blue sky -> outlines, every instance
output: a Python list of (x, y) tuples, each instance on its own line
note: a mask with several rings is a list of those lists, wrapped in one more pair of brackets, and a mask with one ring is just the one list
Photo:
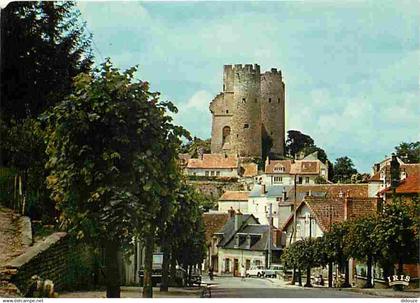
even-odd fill
[(207, 105), (222, 88), (223, 64), (258, 63), (264, 71), (274, 67), (281, 69), (286, 87), (286, 129), (296, 129), (311, 136), (317, 145), (325, 149), (331, 161), (343, 155), (351, 157), (359, 171), (369, 172), (372, 165), (391, 153), (400, 142), (420, 140), (420, 98), (419, 90), (420, 52), (419, 47), (420, 1), (381, 1), (349, 1), (209, 2), (79, 2), (78, 5), (97, 46), (97, 61), (108, 56), (119, 67), (123, 69), (139, 64), (138, 78), (149, 81), (153, 90), (161, 92), (163, 98), (173, 101), (180, 109), (174, 120), (190, 130), (192, 134), (204, 138), (210, 137), (212, 119)]

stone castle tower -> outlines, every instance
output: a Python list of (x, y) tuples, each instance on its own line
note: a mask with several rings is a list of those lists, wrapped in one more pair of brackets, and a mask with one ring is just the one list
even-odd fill
[(281, 73), (274, 68), (267, 72), (260, 74), (260, 66), (256, 64), (252, 65), (248, 64), (240, 65), (224, 65), (223, 91), (214, 98), (210, 104), (210, 110), (212, 114), (212, 126), (211, 153), (218, 153), (236, 154), (242, 157), (262, 157), (262, 143), (265, 138), (271, 138), (272, 146), (269, 152), (273, 157), (284, 156), (285, 112), (285, 88)]

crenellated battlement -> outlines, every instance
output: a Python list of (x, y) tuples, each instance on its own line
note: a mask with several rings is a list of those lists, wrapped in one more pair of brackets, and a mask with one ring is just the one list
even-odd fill
[[(212, 129), (212, 152), (215, 153), (223, 151), (246, 156), (260, 157), (262, 150), (262, 128), (265, 135), (273, 138), (273, 145), (270, 152), (277, 155), (284, 155), (284, 119), (285, 92), (281, 69), (273, 68), (261, 73), (259, 64), (232, 64), (224, 65), (223, 76), (223, 91), (216, 96), (210, 103), (210, 110), (213, 116)], [(229, 128), (229, 136), (224, 132)], [(229, 145), (225, 144), (228, 137)]]
[(277, 70), (277, 68), (273, 68), (269, 71), (267, 71), (262, 74), (261, 75), (261, 79), (264, 80), (267, 78), (276, 77), (280, 77), (280, 79), (282, 78), (282, 74), (281, 70)]
[(242, 72), (247, 72), (260, 73), (260, 66), (257, 64), (235, 64), (233, 65), (224, 65), (224, 69), (229, 71)]

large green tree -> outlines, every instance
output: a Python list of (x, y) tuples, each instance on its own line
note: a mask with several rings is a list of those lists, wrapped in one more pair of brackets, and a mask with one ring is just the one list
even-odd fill
[(13, 168), (23, 181), (23, 194), (26, 198), (30, 216), (35, 219), (40, 219), (51, 224), (54, 220), (54, 211), (44, 180), (47, 173), (44, 168), (46, 161), (45, 151), (46, 147), (43, 138), (44, 126), (37, 121), (39, 114), (59, 102), (73, 90), (73, 77), (82, 72), (89, 71), (92, 61), (90, 43), (90, 37), (85, 33), (83, 25), (80, 21), (78, 10), (73, 2), (40, 2), (11, 2), (1, 12), (0, 102), (0, 122), (1, 126), (0, 165)]
[(395, 147), (396, 155), (402, 159), (405, 163), (420, 163), (420, 141), (415, 141), (417, 142), (413, 142), (407, 143), (409, 142), (403, 142), (398, 146)]
[(118, 252), (130, 245), (136, 233), (143, 235), (146, 239), (156, 231), (150, 227), (160, 209), (160, 198), (168, 194), (167, 183), (173, 177), (168, 169), (174, 161), (175, 154), (169, 151), (172, 146), (180, 143), (178, 136), (182, 131), (171, 124), (171, 118), (165, 114), (168, 107), (172, 109), (171, 104), (159, 102), (157, 93), (150, 92), (148, 82), (133, 81), (135, 67), (122, 73), (107, 61), (92, 74), (82, 74), (77, 77), (75, 83), (75, 92), (54, 108), (45, 118), (48, 125), (46, 139), (48, 143), (48, 166), (51, 170), (48, 182), (52, 192), (52, 196), (61, 212), (60, 218), (63, 226), (80, 238), (105, 249), (105, 270), (108, 297), (120, 297), (120, 285)]
[(349, 157), (345, 156), (343, 157), (337, 158), (334, 164), (333, 169), (334, 170), (333, 175), (333, 182), (338, 183), (350, 183), (351, 181), (351, 177), (355, 174), (357, 174), (357, 171), (354, 166), (353, 162)]
[(19, 120), (29, 117), (36, 117), (45, 110), (60, 101), (73, 90), (72, 78), (81, 72), (85, 72), (89, 70), (92, 63), (92, 58), (90, 50), (90, 38), (86, 33), (80, 20), (78, 11), (74, 2), (11, 2), (1, 12), (1, 79), (0, 94), (2, 118), (8, 121), (12, 119)]
[(289, 156), (295, 157), (298, 153), (304, 149), (304, 148), (309, 147), (314, 145), (314, 141), (311, 137), (296, 130), (289, 130), (287, 133), (287, 138), (285, 148), (286, 154), (291, 155)]
[(403, 201), (398, 198), (394, 198), (392, 202), (384, 205), (384, 210), (379, 219), (377, 226), (373, 235), (375, 243), (380, 249), (378, 257), (380, 264), (398, 264), (397, 273), (402, 275), (403, 271), (403, 265), (409, 263), (418, 261), (419, 243), (420, 239), (419, 232), (420, 229), (419, 220), (420, 207), (416, 196), (413, 200), (407, 201)]
[(346, 246), (345, 246), (346, 254), (360, 261), (366, 261), (367, 265), (367, 280), (364, 288), (373, 288), (372, 279), (372, 268), (374, 260), (377, 260), (381, 250), (381, 246), (377, 243), (376, 235), (379, 218), (376, 216), (368, 216), (366, 217), (361, 217), (353, 220), (349, 226), (349, 231), (345, 237)]

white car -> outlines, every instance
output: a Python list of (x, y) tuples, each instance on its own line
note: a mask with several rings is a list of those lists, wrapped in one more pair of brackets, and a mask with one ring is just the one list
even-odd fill
[(264, 273), (264, 267), (262, 266), (252, 266), (251, 268), (246, 271), (246, 276), (249, 277), (253, 276), (262, 277), (264, 276), (263, 271)]
[(276, 265), (274, 264), (269, 267), (271, 268), (265, 269), (263, 271), (263, 276), (265, 277), (269, 277), (274, 278), (278, 275), (276, 274), (280, 274), (281, 270), (282, 269), (280, 265)]

